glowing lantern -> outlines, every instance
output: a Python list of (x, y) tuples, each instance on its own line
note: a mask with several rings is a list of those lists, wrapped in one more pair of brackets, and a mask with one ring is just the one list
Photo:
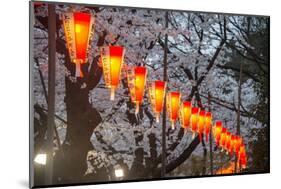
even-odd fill
[(145, 85), (146, 81), (147, 71), (145, 67), (134, 67), (130, 66), (132, 67), (128, 67), (127, 72), (127, 76), (129, 89), (131, 97), (132, 103), (133, 101), (136, 105), (136, 115), (139, 111), (139, 107), (142, 101), (145, 89)]
[(223, 149), (225, 145), (226, 141), (226, 136), (227, 130), (224, 126), (222, 129), (220, 140), (220, 145), (222, 148)]
[(169, 92), (167, 96), (167, 111), (171, 122), (171, 126), (173, 130), (175, 127), (175, 123), (178, 117), (178, 113), (180, 108), (180, 92)]
[(219, 146), (220, 140), (222, 129), (222, 121), (216, 121), (214, 129), (214, 134), (216, 141), (217, 146)]
[(237, 158), (239, 156), (240, 146), (241, 148), (242, 142), (242, 138), (240, 136), (236, 136), (236, 142), (234, 147), (234, 151), (235, 151)]
[(247, 158), (246, 154), (243, 156), (242, 157), (240, 160), (240, 164), (242, 169), (245, 169), (247, 166)]
[(202, 140), (202, 136), (205, 129), (205, 111), (203, 110), (201, 110), (199, 114), (198, 124), (198, 128), (199, 138), (201, 142)]
[(38, 163), (36, 164), (46, 165), (47, 158), (47, 154), (43, 153), (39, 153), (41, 154), (37, 154), (35, 157), (34, 162)]
[(103, 74), (106, 86), (111, 89), (111, 91), (110, 100), (114, 100), (115, 91), (119, 84), (120, 80), (120, 74), (123, 63), (125, 50), (123, 47), (119, 46), (108, 46), (106, 47), (102, 47), (101, 50), (101, 57), (103, 70)]
[(238, 160), (242, 168), (246, 168), (247, 158), (246, 157), (246, 153), (245, 146), (242, 142), (240, 149), (239, 150)]
[(227, 153), (229, 152), (230, 145), (231, 139), (231, 134), (228, 130), (226, 133), (226, 139), (225, 146), (224, 147)]
[(212, 113), (210, 112), (206, 112), (205, 119), (205, 133), (207, 143), (208, 141), (209, 134), (212, 126)]
[(195, 137), (195, 133), (198, 131), (198, 127), (199, 115), (200, 108), (196, 107), (192, 107), (191, 114), (190, 125), (191, 123), (191, 129), (193, 133), (192, 139), (193, 138)]
[(163, 107), (163, 103), (165, 95), (166, 87), (166, 82), (164, 81), (154, 81), (149, 83), (149, 91), (150, 99), (152, 107), (153, 110), (156, 115), (156, 121), (158, 124), (159, 120), (160, 114), (162, 111)]
[(236, 143), (236, 139), (235, 135), (233, 135), (231, 134), (230, 140), (230, 144), (228, 150), (230, 154), (231, 156), (233, 151), (233, 150)]
[(191, 103), (190, 101), (186, 101), (182, 103), (180, 109), (180, 120), (182, 128), (187, 129), (189, 127), (191, 114), (191, 107), (192, 109)]
[(67, 41), (67, 47), (68, 49), (71, 62), (76, 64), (76, 68), (75, 75), (77, 77), (83, 77), (80, 66), (87, 61), (88, 46), (94, 21), (94, 17), (91, 16), (91, 14), (79, 12), (71, 12), (63, 14), (63, 21), (66, 43)]

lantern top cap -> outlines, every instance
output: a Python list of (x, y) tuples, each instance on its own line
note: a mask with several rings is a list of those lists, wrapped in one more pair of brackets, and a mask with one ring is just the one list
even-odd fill
[(223, 133), (226, 133), (227, 132), (227, 128), (223, 127), (222, 130)]
[(199, 116), (200, 115), (201, 116), (205, 116), (206, 112), (204, 110), (200, 110)]
[(146, 67), (138, 66), (136, 67), (135, 68), (135, 73), (138, 74), (142, 74), (146, 73)]
[(75, 18), (76, 19), (88, 21), (86, 20), (90, 20), (91, 14), (86, 12), (83, 12), (75, 11), (73, 14)]
[(124, 52), (125, 48), (121, 46), (108, 46), (110, 52), (110, 56), (117, 56), (121, 57), (123, 54), (123, 50)]
[(192, 114), (198, 114), (199, 110), (199, 108), (197, 107), (192, 107)]
[(165, 86), (166, 82), (161, 80), (158, 80), (154, 81), (157, 86)]
[(209, 117), (213, 116), (212, 115), (212, 113), (210, 112), (206, 112), (206, 116)]
[(216, 120), (216, 126), (218, 126), (222, 127), (222, 121), (218, 120), (217, 122)]
[(173, 91), (169, 93), (173, 96), (179, 96), (180, 94), (180, 92), (178, 91)]
[(185, 106), (191, 106), (191, 102), (189, 101), (184, 101), (182, 104)]

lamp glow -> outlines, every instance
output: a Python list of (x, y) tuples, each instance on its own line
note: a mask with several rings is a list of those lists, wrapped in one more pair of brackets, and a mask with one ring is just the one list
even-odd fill
[(63, 14), (63, 21), (65, 37), (67, 44), (67, 48), (69, 52), (70, 59), (72, 63), (76, 64), (75, 76), (78, 77), (83, 77), (83, 72), (82, 74), (80, 65), (87, 62), (87, 60), (88, 46), (93, 23), (94, 23), (94, 19), (91, 15), (91, 14), (80, 12), (69, 12), (71, 13), (67, 13)]
[(192, 139), (193, 138), (195, 137), (195, 133), (198, 132), (198, 128), (199, 114), (200, 108), (196, 107), (192, 107), (191, 114), (190, 125), (191, 123), (191, 129), (193, 133)]
[(225, 146), (224, 147), (227, 153), (229, 153), (231, 138), (231, 134), (228, 130), (226, 133), (226, 139)]
[(160, 115), (160, 114), (162, 111), (163, 107), (163, 103), (165, 95), (166, 87), (166, 82), (164, 81), (158, 81), (160, 80), (149, 83), (149, 91), (150, 99), (152, 107), (153, 110), (156, 115), (156, 122), (159, 123)]
[(136, 115), (139, 111), (139, 107), (142, 101), (145, 89), (146, 80), (147, 72), (146, 68), (144, 67), (136, 67), (135, 70), (135, 91), (136, 97), (135, 101), (136, 105)]
[(242, 138), (240, 136), (236, 136), (236, 142), (234, 147), (234, 151), (235, 151), (237, 158), (239, 156), (240, 146), (241, 148), (242, 142)]
[(181, 104), (180, 113), (180, 120), (182, 128), (186, 129), (188, 128), (190, 124), (191, 110), (192, 106), (191, 108), (191, 103), (190, 101), (186, 101)]
[(247, 159), (245, 145), (242, 143), (239, 151), (238, 160), (241, 166), (241, 168), (246, 168), (247, 163)]
[(199, 114), (198, 125), (198, 130), (200, 142), (202, 141), (202, 136), (205, 129), (205, 114), (206, 114), (204, 110), (201, 110)]
[(37, 154), (34, 160), (34, 162), (36, 162), (38, 164), (45, 165), (46, 164), (47, 156), (46, 154)]
[(235, 135), (231, 134), (230, 138), (230, 142), (228, 150), (230, 155), (231, 157), (232, 155), (233, 149), (236, 141), (235, 140)]
[(210, 112), (206, 112), (205, 119), (205, 134), (206, 140), (208, 143), (208, 139), (210, 132), (210, 131), (212, 127), (212, 113)]
[(167, 96), (167, 111), (171, 122), (171, 126), (173, 130), (175, 128), (175, 124), (178, 118), (178, 114), (180, 106), (180, 92), (169, 92)]
[(115, 91), (118, 87), (120, 80), (120, 76), (121, 70), (123, 63), (125, 50), (123, 47), (119, 46), (109, 46), (105, 47), (101, 47), (101, 56), (103, 71), (103, 75), (105, 82), (106, 86), (111, 89), (110, 98), (110, 100), (114, 100), (115, 95)]
[(222, 128), (222, 121), (216, 121), (214, 129), (214, 134), (216, 141), (216, 145), (219, 146), (221, 136)]
[(138, 114), (140, 105), (142, 102), (145, 89), (147, 71), (146, 67), (140, 67), (142, 66), (135, 67), (131, 67), (133, 66), (127, 68), (127, 75), (128, 83), (131, 99), (132, 102), (136, 104), (136, 109), (135, 114)]
[(119, 178), (124, 176), (124, 172), (123, 169), (119, 168), (120, 169), (115, 169), (115, 175), (118, 179)]
[(226, 137), (227, 129), (224, 127), (223, 126), (220, 138), (220, 146), (222, 149), (223, 151), (226, 141)]

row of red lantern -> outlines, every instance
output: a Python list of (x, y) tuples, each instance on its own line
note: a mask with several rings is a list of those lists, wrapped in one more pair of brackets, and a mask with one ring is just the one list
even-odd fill
[[(90, 36), (94, 19), (90, 14), (79, 12), (75, 12), (73, 13), (67, 13), (63, 15), (63, 21), (66, 41), (71, 62), (76, 64), (76, 68), (75, 77), (84, 77), (79, 66), (87, 61), (87, 53)], [(207, 141), (212, 125), (212, 116), (211, 112), (206, 112), (197, 107), (192, 107), (191, 102), (187, 101), (180, 103), (180, 92), (169, 92), (167, 95), (167, 111), (173, 129), (178, 118), (180, 119), (181, 126), (186, 129), (190, 128), (193, 133), (198, 133), (201, 141), (202, 139), (202, 135), (205, 134)], [(111, 95), (110, 99), (114, 101), (114, 93), (119, 84), (121, 69), (123, 64), (125, 49), (120, 46), (109, 46), (101, 48), (101, 57), (103, 69), (103, 74), (106, 86), (111, 89)], [(246, 158), (245, 147), (240, 138), (229, 133), (226, 129), (222, 127), (222, 122), (217, 121), (214, 130), (214, 134), (216, 139), (216, 143), (231, 154), (234, 150), (242, 165), (246, 164)], [(142, 101), (144, 93), (146, 81), (147, 71), (145, 67), (128, 67), (126, 71), (127, 75), (128, 85), (132, 102), (136, 103), (136, 113), (138, 113), (140, 105)], [(166, 82), (162, 81), (154, 81), (149, 84), (149, 91), (152, 107), (156, 115), (157, 122), (159, 122), (159, 117), (163, 107), (163, 100), (165, 96), (166, 88)]]
[[(63, 20), (65, 36), (67, 42), (67, 46), (71, 62), (76, 64), (76, 68), (75, 77), (83, 77), (80, 66), (87, 61), (87, 57), (88, 45), (91, 31), (94, 20), (92, 16), (88, 13), (76, 12), (71, 12), (63, 14)], [(115, 91), (118, 87), (120, 80), (120, 76), (123, 65), (125, 50), (122, 46), (108, 46), (101, 48), (101, 59), (103, 70), (103, 75), (106, 86), (111, 89), (111, 95), (110, 99), (114, 100)], [(145, 67), (127, 67), (126, 71), (127, 75), (128, 85), (132, 102), (136, 103), (136, 113), (138, 113), (140, 104), (141, 104), (145, 88), (147, 71)], [(163, 100), (165, 93), (165, 82), (157, 81), (153, 84), (153, 89), (155, 89), (155, 96), (151, 92), (151, 97), (154, 96), (156, 97), (151, 100), (155, 99), (155, 112), (157, 113), (157, 117), (159, 120), (159, 115), (162, 110)], [(176, 120), (177, 116), (174, 112), (174, 106), (171, 117), (172, 115), (172, 120)], [(161, 88), (162, 86), (162, 90), (158, 90)]]
[(247, 161), (247, 157), (246, 152), (245, 145), (241, 137), (242, 136), (232, 134), (232, 133), (228, 131), (226, 127), (223, 127), (222, 121), (216, 121), (215, 125), (213, 129), (213, 133), (217, 146), (221, 147), (222, 150), (224, 150), (231, 155), (232, 155), (233, 151), (235, 153), (238, 160), (238, 161), (242, 167), (242, 168), (246, 167)]
[(206, 137), (206, 141), (208, 141), (208, 137), (212, 126), (212, 116), (211, 112), (206, 111), (202, 110), (201, 111), (199, 107), (193, 107), (191, 101), (186, 101), (180, 102), (180, 96), (181, 96), (179, 92), (170, 92), (169, 94), (168, 92), (167, 104), (167, 108), (170, 120), (172, 123), (172, 128), (174, 128), (174, 125), (178, 117), (182, 128), (191, 130), (193, 132), (193, 136), (195, 136), (196, 132), (199, 136), (201, 142), (202, 140), (202, 136), (205, 135)]
[[(197, 107), (192, 107), (190, 102), (188, 101), (181, 103), (181, 96), (180, 92), (173, 91), (168, 93), (167, 94), (166, 103), (168, 116), (171, 122), (172, 129), (174, 129), (177, 119), (180, 118), (182, 127), (187, 129), (191, 124), (191, 129), (194, 134), (198, 133), (200, 137), (200, 142), (202, 139), (202, 135), (205, 134), (207, 141), (210, 130), (212, 122), (212, 116), (210, 112), (206, 112)], [(125, 49), (119, 46), (110, 46), (101, 48), (101, 57), (103, 69), (103, 73), (106, 86), (111, 89), (111, 100), (114, 100), (114, 92), (118, 86), (121, 76), (121, 70), (123, 66), (124, 55)], [(126, 71), (128, 86), (130, 93), (131, 101), (136, 104), (136, 113), (140, 112), (139, 111), (139, 107), (142, 102), (144, 94), (146, 82), (147, 72), (148, 72), (146, 68), (141, 66), (126, 66)], [(159, 121), (159, 116), (162, 111), (163, 107), (163, 101), (165, 96), (166, 90), (166, 81), (159, 81), (149, 82), (149, 94), (152, 107), (156, 116), (157, 123)]]
[[(172, 129), (174, 129), (176, 121), (179, 119), (182, 128), (191, 130), (194, 137), (196, 133), (199, 135), (200, 141), (202, 141), (202, 136), (205, 135), (206, 137), (206, 141), (208, 141), (208, 137), (212, 126), (212, 116), (211, 112), (204, 111), (197, 107), (192, 107), (191, 101), (185, 101), (181, 102), (181, 93), (177, 91), (167, 92), (166, 104), (167, 106), (167, 111), (169, 119), (170, 120)], [(152, 107), (156, 115), (157, 123), (159, 120), (159, 116), (162, 110), (163, 104), (163, 99), (165, 95), (165, 90), (166, 86), (164, 81), (156, 81), (150, 85), (150, 96)]]

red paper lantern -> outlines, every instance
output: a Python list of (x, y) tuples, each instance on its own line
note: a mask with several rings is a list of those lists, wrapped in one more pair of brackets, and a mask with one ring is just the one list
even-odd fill
[(229, 151), (231, 140), (231, 134), (228, 130), (226, 133), (226, 139), (225, 146), (224, 147), (227, 153), (229, 153)]
[(195, 134), (198, 130), (198, 128), (199, 114), (200, 108), (196, 107), (192, 107), (191, 114), (190, 125), (191, 123), (191, 129), (193, 133), (192, 139), (193, 137), (194, 139)]
[(181, 104), (180, 113), (180, 120), (182, 128), (187, 129), (189, 127), (191, 115), (191, 110), (192, 106), (190, 101), (185, 101)]
[(242, 142), (240, 149), (239, 148), (238, 162), (240, 163), (241, 167), (242, 168), (246, 168), (247, 161), (246, 152), (245, 146)]
[(149, 83), (149, 89), (150, 99), (152, 107), (153, 110), (156, 115), (156, 120), (157, 124), (159, 122), (160, 114), (162, 111), (163, 107), (163, 103), (165, 95), (166, 87), (166, 82), (164, 81), (158, 81), (160, 80)]
[(241, 148), (242, 142), (242, 138), (240, 136), (236, 136), (236, 142), (234, 147), (234, 151), (235, 151), (237, 158), (239, 156), (240, 146)]
[(220, 145), (222, 149), (225, 147), (226, 140), (226, 136), (227, 130), (224, 126), (222, 129), (220, 140)]
[(120, 76), (121, 70), (123, 63), (124, 58), (125, 50), (123, 47), (119, 46), (108, 46), (106, 47), (102, 47), (101, 50), (101, 57), (103, 69), (103, 74), (106, 86), (111, 89), (111, 95), (109, 99), (114, 100), (115, 91), (118, 87), (120, 80)]
[(231, 156), (233, 151), (233, 150), (236, 143), (236, 139), (235, 135), (233, 135), (231, 134), (230, 140), (230, 144), (228, 150), (230, 154)]
[(247, 166), (247, 156), (246, 155), (242, 157), (240, 161), (241, 167), (243, 169), (245, 169)]
[(214, 135), (216, 140), (216, 144), (218, 147), (220, 143), (220, 139), (222, 130), (222, 121), (216, 121), (214, 129)]
[(202, 136), (205, 129), (205, 114), (206, 114), (204, 110), (201, 110), (199, 113), (198, 128), (198, 130), (200, 142), (202, 141)]
[(173, 130), (175, 128), (175, 124), (177, 120), (178, 116), (178, 114), (180, 107), (180, 92), (169, 92), (167, 96), (167, 111), (171, 122), (171, 126)]
[(212, 127), (212, 113), (210, 112), (206, 112), (205, 119), (205, 132), (206, 140), (208, 143), (208, 139), (210, 132), (210, 131)]
[(136, 115), (139, 111), (139, 107), (142, 101), (145, 89), (146, 79), (147, 74), (147, 70), (145, 67), (141, 67), (129, 66), (131, 67), (127, 67), (127, 73), (128, 85), (132, 102), (136, 104)]
[(83, 77), (83, 75), (81, 71), (80, 65), (86, 62), (87, 62), (87, 58), (88, 46), (90, 38), (92, 27), (94, 20), (94, 19), (91, 15), (91, 14), (79, 12), (73, 12), (75, 13), (70, 12), (72, 13), (67, 13), (63, 14), (63, 21), (66, 43), (67, 41), (67, 47), (68, 49), (71, 62), (76, 64), (76, 68), (75, 75), (77, 77)]

